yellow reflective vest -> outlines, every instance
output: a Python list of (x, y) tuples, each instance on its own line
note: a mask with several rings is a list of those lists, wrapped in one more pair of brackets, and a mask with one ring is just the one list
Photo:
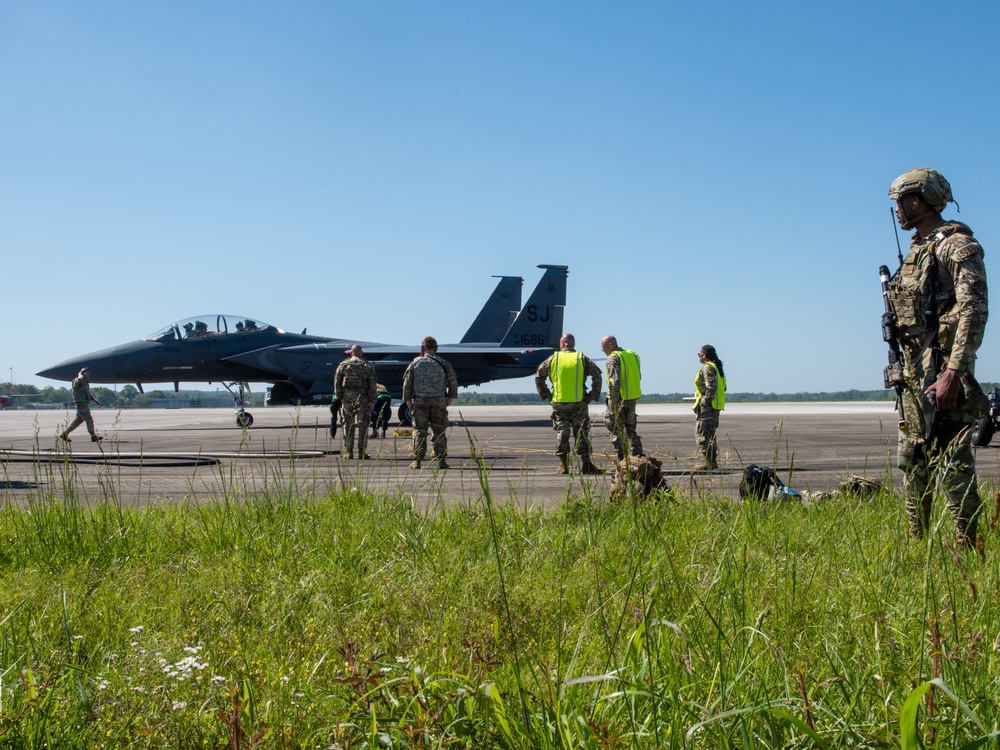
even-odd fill
[[(619, 387), (622, 400), (633, 400), (641, 397), (640, 380), (641, 373), (640, 368), (640, 358), (634, 350), (617, 350), (613, 353), (617, 356), (619, 367)], [(609, 359), (606, 369), (609, 385), (611, 376), (611, 367)]]
[[(724, 376), (719, 373), (718, 368), (714, 362), (708, 361), (707, 364), (712, 366), (716, 370), (717, 378), (717, 385), (716, 392), (712, 400), (711, 407), (716, 410), (720, 411), (724, 409), (725, 403), (726, 380)], [(699, 402), (703, 394), (699, 387), (699, 380), (701, 373), (701, 369), (695, 379), (695, 386), (696, 396)]]
[(585, 396), (585, 371), (582, 352), (574, 352), (560, 351), (553, 354), (550, 366), (550, 378), (553, 384), (553, 402), (562, 403), (574, 403), (582, 401)]

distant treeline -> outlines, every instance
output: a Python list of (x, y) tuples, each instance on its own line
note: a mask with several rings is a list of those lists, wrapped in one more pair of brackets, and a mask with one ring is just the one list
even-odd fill
[[(126, 384), (116, 391), (102, 386), (91, 386), (91, 394), (100, 401), (100, 405), (92, 408), (148, 408), (152, 399), (172, 399), (187, 401), (202, 398), (216, 398), (229, 395), (227, 391), (207, 391), (183, 390), (178, 392), (157, 390), (141, 393), (134, 385)], [(73, 405), (72, 387), (50, 387), (38, 388), (32, 385), (16, 384), (12, 385), (4, 384), (0, 386), (0, 395), (12, 395), (13, 408), (30, 408), (34, 405)], [(253, 406), (263, 406), (265, 394), (263, 390), (253, 392)]]
[[(765, 393), (735, 392), (726, 394), (727, 402), (825, 402), (892, 401), (895, 393), (890, 390), (855, 390), (833, 392)], [(173, 399), (190, 401), (202, 398), (213, 399), (228, 395), (226, 391), (209, 391), (183, 390), (178, 392), (157, 390), (141, 393), (133, 385), (126, 385), (116, 392), (106, 387), (95, 386), (90, 390), (101, 402), (100, 408), (148, 408), (152, 399)], [(13, 401), (14, 408), (31, 408), (33, 404), (72, 405), (72, 388), (37, 387), (29, 385), (2, 385), (0, 387), (0, 394), (17, 396)], [(485, 393), (463, 390), (455, 401), (455, 405), (512, 405), (541, 403), (536, 393)], [(643, 394), (641, 403), (680, 403), (693, 395), (689, 393)], [(253, 393), (253, 406), (263, 406), (266, 393), (261, 389)], [(982, 382), (983, 389), (988, 393), (999, 384)]]
[[(892, 401), (896, 394), (891, 390), (853, 390), (829, 392), (767, 393), (734, 392), (725, 394), (727, 402), (843, 402)], [(484, 405), (531, 404), (540, 402), (535, 393), (490, 393), (462, 392), (455, 401), (456, 405)], [(692, 398), (693, 393), (688, 393), (644, 394), (641, 399), (641, 403), (679, 403)], [(992, 383), (981, 383), (983, 389), (988, 393), (998, 384)]]
[[(727, 402), (802, 402), (825, 401), (892, 401), (895, 392), (882, 390), (873, 391), (849, 390), (850, 391), (809, 393), (805, 392), (790, 394), (733, 392), (725, 394)], [(533, 393), (491, 393), (461, 392), (455, 402), (458, 405), (485, 405), (530, 404), (539, 403), (539, 397)], [(641, 399), (641, 403), (679, 403), (694, 396), (690, 391), (686, 393), (658, 393), (644, 394)]]

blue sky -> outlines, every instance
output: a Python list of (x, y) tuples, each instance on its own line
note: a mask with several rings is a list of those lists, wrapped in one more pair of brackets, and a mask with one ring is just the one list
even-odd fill
[[(642, 355), (644, 391), (690, 391), (701, 344), (713, 343), (725, 362), (731, 391), (783, 392), (881, 388), (884, 359), (877, 266), (896, 262), (887, 186), (903, 170), (932, 165), (950, 179), (964, 219), (986, 247), (988, 272), (998, 279), (1000, 180), (997, 143), (1000, 4), (989, 2), (545, 2), (0, 2), (0, 266), (6, 322), (0, 342), (0, 379), (48, 385), (33, 373), (62, 359), (150, 334), (175, 320), (212, 312), (249, 316), (289, 330), (386, 342), (458, 341), (494, 285), (493, 274), (524, 275), (527, 296), (545, 263), (570, 265), (566, 326), (585, 353), (598, 357), (600, 337), (609, 332)], [(1000, 380), (1000, 319), (989, 326), (977, 373), (985, 380)], [(531, 390), (527, 379), (503, 383), (490, 390)]]

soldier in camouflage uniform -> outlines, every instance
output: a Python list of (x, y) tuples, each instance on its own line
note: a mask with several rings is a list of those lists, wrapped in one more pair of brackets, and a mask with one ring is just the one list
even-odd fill
[[(543, 401), (551, 401), (553, 429), (558, 433), (556, 453), (560, 463), (556, 473), (567, 474), (571, 432), (575, 439), (575, 449), (581, 460), (583, 474), (600, 474), (604, 472), (593, 464), (591, 458), (590, 425), (588, 405), (599, 398), (603, 379), (600, 370), (593, 361), (581, 353), (575, 351), (575, 337), (571, 334), (564, 334), (560, 340), (560, 350), (549, 357), (538, 367), (535, 378), (536, 390)], [(591, 380), (592, 386), (589, 394), (584, 387), (588, 376)], [(554, 388), (549, 389), (549, 380)]]
[(618, 344), (615, 336), (607, 335), (601, 342), (602, 351), (607, 355), (606, 368), (608, 387), (608, 394), (606, 403), (605, 424), (610, 433), (611, 442), (616, 451), (620, 463), (627, 452), (634, 456), (643, 456), (641, 440), (636, 431), (637, 418), (636, 413), (636, 403), (641, 394), (640, 386), (641, 374), (639, 357), (633, 350), (623, 350)]
[(99, 400), (91, 394), (89, 384), (91, 373), (90, 368), (84, 367), (79, 372), (77, 377), (72, 382), (73, 396), (76, 409), (76, 417), (64, 431), (60, 434), (60, 438), (66, 442), (70, 442), (69, 433), (76, 429), (80, 424), (86, 423), (92, 442), (100, 442), (103, 438), (97, 435), (89, 404), (92, 402), (99, 405)]
[(447, 447), (448, 407), (458, 395), (458, 380), (454, 369), (450, 363), (437, 355), (438, 344), (434, 337), (428, 336), (422, 342), (421, 355), (408, 366), (403, 377), (403, 398), (412, 412), (414, 425), (413, 456), (410, 468), (419, 469), (426, 455), (428, 428), (432, 433), (433, 455), (437, 460), (438, 469), (450, 468), (446, 461)]
[(970, 430), (976, 418), (981, 416), (982, 393), (974, 377), (976, 353), (982, 341), (988, 316), (988, 295), (983, 250), (968, 226), (956, 221), (945, 221), (940, 214), (953, 198), (949, 183), (937, 171), (921, 167), (905, 173), (892, 182), (888, 196), (896, 201), (896, 217), (903, 229), (914, 229), (907, 258), (887, 286), (886, 297), (896, 318), (897, 336), (903, 350), (903, 417), (898, 442), (897, 466), (903, 471), (910, 534), (921, 538), (929, 528), (932, 502), (935, 492), (943, 494), (957, 525), (959, 545), (975, 547), (981, 507)]
[(349, 357), (340, 363), (335, 374), (335, 397), (341, 405), (343, 428), (343, 443), (348, 459), (354, 459), (354, 442), (357, 435), (359, 460), (370, 458), (366, 452), (367, 428), (377, 395), (376, 373), (372, 365), (365, 359), (362, 347), (356, 344), (345, 352)]
[(719, 416), (725, 405), (726, 384), (723, 363), (719, 358), (713, 345), (705, 345), (699, 350), (698, 357), (702, 366), (695, 379), (696, 400), (693, 407), (696, 417), (696, 443), (704, 458), (702, 463), (696, 469), (710, 471), (718, 469), (718, 447), (716, 434), (719, 424)]

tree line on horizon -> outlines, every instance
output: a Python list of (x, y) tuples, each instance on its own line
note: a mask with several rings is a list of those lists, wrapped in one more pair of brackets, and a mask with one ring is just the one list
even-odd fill
[[(875, 402), (892, 401), (895, 395), (892, 390), (851, 390), (830, 392), (764, 393), (742, 392), (726, 393), (727, 401), (732, 403), (775, 402)], [(225, 391), (182, 390), (178, 392), (157, 390), (141, 393), (135, 386), (128, 384), (117, 390), (95, 385), (91, 389), (93, 395), (101, 401), (99, 408), (149, 408), (152, 399), (170, 399), (187, 400), (225, 395)], [(73, 399), (71, 387), (40, 387), (24, 384), (5, 384), (0, 387), (0, 394), (18, 396), (14, 401), (13, 408), (31, 408), (35, 404), (57, 405), (64, 404), (71, 408)], [(477, 405), (519, 405), (540, 403), (536, 393), (493, 393), (462, 391), (454, 403), (456, 406)], [(691, 393), (645, 393), (640, 400), (644, 403), (681, 403), (690, 398)], [(265, 396), (264, 392), (254, 392), (252, 405), (259, 407), (264, 405)], [(983, 391), (989, 392), (999, 384), (982, 382)]]

